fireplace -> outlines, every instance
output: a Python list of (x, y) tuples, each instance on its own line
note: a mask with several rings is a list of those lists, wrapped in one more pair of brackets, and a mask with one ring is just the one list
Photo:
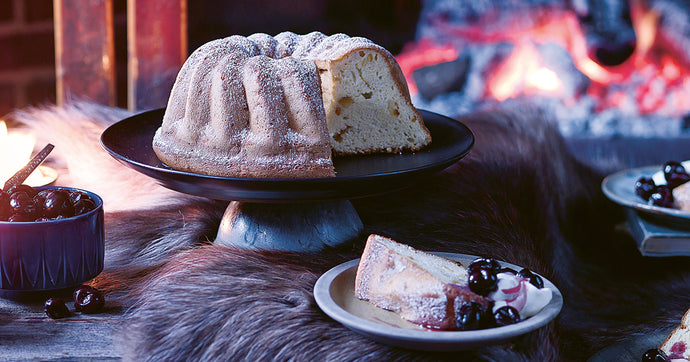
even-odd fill
[(632, 146), (635, 152), (654, 152), (657, 156), (647, 159), (636, 156), (637, 163), (658, 162), (665, 158), (690, 158), (690, 78), (690, 2), (685, 0), (568, 0), (516, 0), (506, 1), (438, 0), (423, 2), (415, 40), (407, 44), (397, 57), (411, 90), (413, 100), (418, 107), (455, 117), (499, 105), (528, 104), (542, 108), (553, 116), (558, 128), (574, 148), (598, 146), (589, 151), (590, 156), (607, 151), (618, 152), (623, 159)]

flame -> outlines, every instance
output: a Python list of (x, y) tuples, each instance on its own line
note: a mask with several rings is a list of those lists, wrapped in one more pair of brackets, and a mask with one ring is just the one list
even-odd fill
[(537, 50), (533, 44), (528, 42), (523, 42), (517, 46), (510, 56), (501, 66), (496, 73), (489, 81), (488, 88), (491, 95), (498, 100), (502, 101), (520, 94), (532, 95), (537, 94), (542, 94), (552, 96), (560, 96), (563, 90), (563, 85), (557, 73), (541, 64), (540, 57)]
[[(567, 11), (554, 11), (524, 23), (517, 19), (515, 24), (509, 24), (505, 27), (489, 27), (451, 24), (440, 17), (431, 21), (445, 40), (454, 39), (451, 46), (437, 45), (430, 39), (422, 39), (397, 57), (412, 93), (416, 93), (411, 73), (419, 67), (456, 59), (460, 49), (470, 44), (495, 44), (506, 42), (514, 44), (514, 51), (501, 65), (492, 69), (486, 80), (485, 96), (501, 101), (523, 95), (540, 95), (561, 99), (566, 105), (578, 101), (579, 97), (586, 96), (595, 100), (595, 111), (617, 108), (632, 114), (656, 113), (670, 117), (683, 117), (690, 111), (690, 66), (686, 63), (687, 58), (678, 55), (678, 50), (665, 43), (659, 33), (660, 15), (642, 0), (632, 0), (631, 5), (631, 17), (637, 40), (635, 51), (627, 61), (615, 67), (604, 67), (589, 58), (585, 34), (575, 13)], [(556, 43), (569, 53), (574, 66), (590, 81), (584, 94), (578, 89), (570, 89), (571, 84), (564, 84), (560, 74), (545, 65), (538, 50), (540, 44)]]
[(633, 27), (637, 38), (636, 49), (636, 55), (639, 57), (646, 57), (651, 48), (653, 47), (656, 36), (656, 31), (659, 18), (659, 14), (652, 10), (647, 9), (638, 1), (633, 1), (631, 8), (631, 17), (633, 20)]
[[(0, 188), (13, 175), (30, 161), (32, 152), (36, 141), (33, 135), (17, 132), (9, 132), (6, 123), (0, 120)], [(42, 166), (35, 170), (23, 183), (33, 186), (39, 186), (48, 184), (55, 180), (55, 175)]]

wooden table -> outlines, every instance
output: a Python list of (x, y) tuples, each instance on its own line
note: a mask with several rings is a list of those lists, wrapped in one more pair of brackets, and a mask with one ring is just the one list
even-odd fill
[[(43, 309), (44, 302), (49, 296), (45, 294), (38, 294), (30, 296), (5, 295), (0, 300), (0, 360), (26, 360), (30, 359), (49, 360), (72, 360), (77, 359), (100, 360), (120, 359), (113, 345), (112, 333), (122, 316), (123, 308), (106, 302), (103, 313), (88, 315), (74, 312), (69, 318), (54, 320), (47, 316)], [(70, 312), (74, 310), (72, 301), (67, 303)], [(60, 297), (70, 298), (63, 292), (57, 292)]]

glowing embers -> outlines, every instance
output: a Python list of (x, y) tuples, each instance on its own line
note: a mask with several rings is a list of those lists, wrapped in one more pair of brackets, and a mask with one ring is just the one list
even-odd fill
[[(591, 122), (604, 122), (608, 131), (625, 133), (649, 127), (647, 120), (662, 118), (669, 121), (669, 127), (677, 127), (677, 120), (686, 117), (690, 112), (690, 39), (684, 43), (671, 35), (676, 31), (671, 24), (665, 23), (658, 9), (648, 9), (636, 2), (632, 8), (631, 17), (636, 36), (635, 51), (628, 59), (616, 66), (602, 66), (588, 57), (587, 42), (582, 26), (573, 12), (546, 12), (526, 26), (519, 22), (506, 21), (491, 27), (441, 22), (434, 23), (438, 31), (426, 33), (439, 35), (437, 39), (422, 38), (413, 46), (408, 46), (398, 58), (413, 94), (421, 97), (422, 106), (449, 114), (480, 109), (484, 105), (516, 98), (556, 107), (560, 114), (578, 115), (583, 121), (576, 124), (585, 131), (602, 128), (589, 126)], [(429, 83), (437, 88), (461, 70), (458, 66), (451, 72), (440, 65), (456, 63), (461, 59), (466, 59), (469, 65), (464, 69), (466, 82), (445, 93), (431, 94), (422, 92), (429, 84), (416, 84), (412, 74), (418, 73), (418, 67), (439, 72), (437, 76), (426, 76), (439, 81)], [(613, 129), (607, 125), (628, 123), (632, 118), (639, 120), (640, 127)], [(458, 56), (451, 60), (454, 53)]]
[(488, 89), (490, 94), (496, 99), (501, 101), (522, 94), (528, 95), (541, 94), (549, 96), (559, 97), (563, 96), (563, 84), (556, 72), (544, 66), (541, 61), (541, 58), (535, 46), (528, 42), (525, 42), (518, 45), (507, 60), (501, 65), (490, 79), (488, 83)]

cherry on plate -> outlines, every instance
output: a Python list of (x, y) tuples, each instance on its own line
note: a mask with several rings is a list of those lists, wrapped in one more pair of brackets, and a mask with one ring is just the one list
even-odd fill
[(670, 208), (674, 208), (674, 200), (672, 190), (666, 185), (661, 185), (657, 187), (655, 192), (650, 196), (649, 203), (656, 206)]
[(506, 305), (497, 309), (494, 313), (494, 318), (496, 326), (503, 326), (518, 323), (520, 320), (519, 312), (514, 307)]
[(492, 269), (487, 269), (479, 268), (470, 272), (468, 279), (468, 285), (471, 291), (479, 295), (485, 296), (496, 289), (498, 280), (496, 274)]
[(690, 175), (686, 171), (683, 165), (676, 161), (669, 161), (664, 164), (663, 171), (664, 177), (669, 187), (672, 189), (680, 185), (690, 181)]

